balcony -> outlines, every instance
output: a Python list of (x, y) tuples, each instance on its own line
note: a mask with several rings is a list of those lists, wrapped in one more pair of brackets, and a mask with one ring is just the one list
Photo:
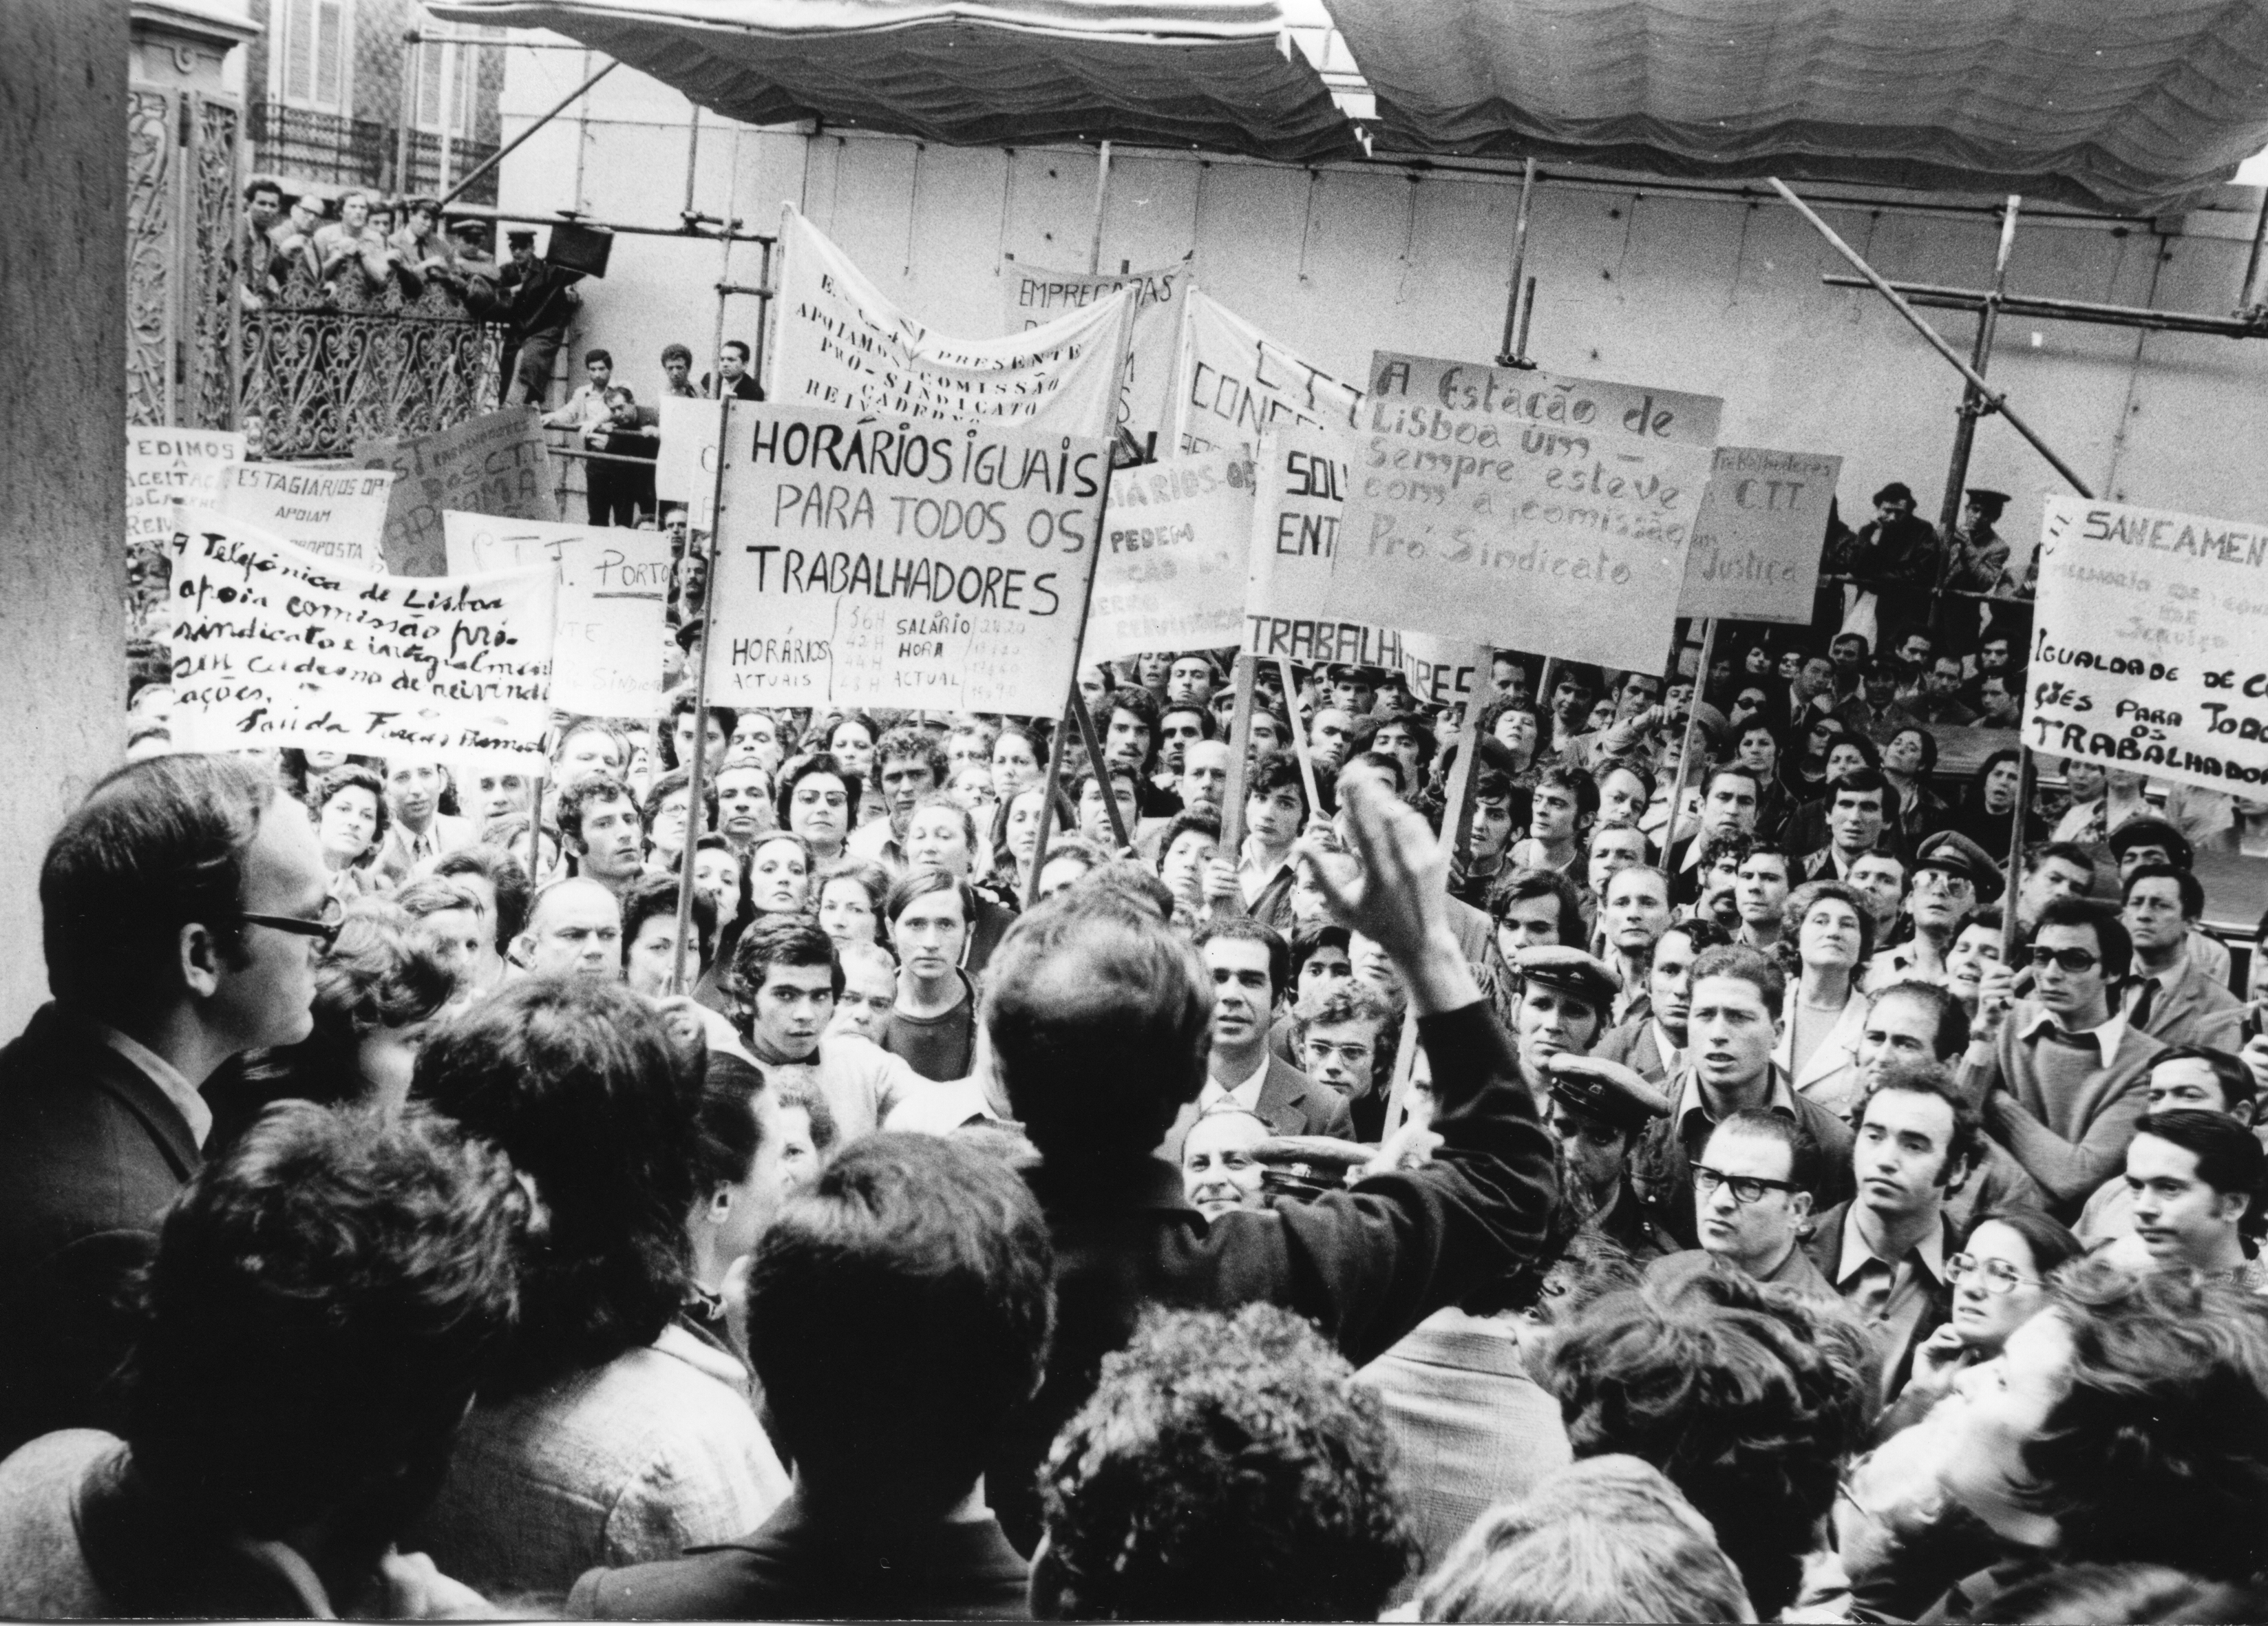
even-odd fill
[[(447, 180), (442, 175), (442, 138), (423, 129), (411, 132), (406, 180), (395, 174), (401, 139), (399, 126), (270, 102), (256, 102), (249, 107), (248, 129), (254, 148), (252, 170), (342, 187), (361, 186), (392, 194), (437, 194), (495, 154), (497, 144), (455, 138), (450, 144)], [(482, 177), (465, 194), (465, 202), (495, 203), (497, 176), (493, 172)]]

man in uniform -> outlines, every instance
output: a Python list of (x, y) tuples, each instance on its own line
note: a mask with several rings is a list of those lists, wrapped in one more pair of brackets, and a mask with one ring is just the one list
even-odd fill
[(1570, 1193), (1587, 1213), (1587, 1224), (1625, 1248), (1640, 1263), (1675, 1246), (1647, 1220), (1629, 1177), (1631, 1155), (1652, 1122), (1669, 1115), (1668, 1098), (1625, 1065), (1599, 1057), (1562, 1055), (1550, 1065), (1550, 1087), (1545, 1111), (1546, 1126), (1560, 1145)]
[(503, 370), (511, 381), (505, 404), (514, 406), (546, 404), (555, 360), (569, 324), (580, 302), (574, 285), (580, 274), (561, 270), (535, 254), (534, 231), (516, 228), (506, 234), (512, 261), (499, 272), (497, 283), (510, 327)]

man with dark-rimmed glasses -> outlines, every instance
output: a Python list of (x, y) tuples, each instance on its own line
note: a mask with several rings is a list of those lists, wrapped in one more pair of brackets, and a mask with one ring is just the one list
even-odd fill
[(294, 1043), (310, 1033), (316, 952), (336, 931), (325, 865), (308, 816), (261, 767), (238, 757), (180, 754), (131, 763), (99, 783), (49, 845), (40, 879), (45, 955), (53, 999), (0, 1056), (0, 1455), (30, 1437), (62, 1427), (108, 1425), (106, 1386), (124, 1349), (126, 1330), (114, 1304), (120, 1284), (151, 1252), (158, 1215), (197, 1168), (211, 1118), (200, 1091), (226, 1060), (247, 1049)]
[(1709, 1269), (1736, 1273), (1820, 1300), (1836, 1299), (1837, 1292), (1802, 1247), (1802, 1233), (1813, 1210), (1822, 1164), (1819, 1145), (1796, 1121), (1769, 1110), (1748, 1109), (1733, 1114), (1717, 1124), (1690, 1169), (1699, 1248), (1666, 1256), (1647, 1266), (1648, 1288), (1665, 1299), (1692, 1276)]
[(2146, 1106), (2146, 1078), (2164, 1045), (2132, 1027), (2119, 1010), (2115, 991), (2127, 975), (2132, 958), (2132, 938), (2115, 909), (2086, 899), (2057, 899), (2042, 909), (2029, 950), (2035, 993), (2008, 1013), (1984, 1055), (1973, 1044), (1964, 1089), (1980, 1106), (1988, 1134), (2007, 1149), (2048, 1195), (2051, 1214), (2069, 1225), (2097, 1188), (2122, 1172), (2126, 1147)]

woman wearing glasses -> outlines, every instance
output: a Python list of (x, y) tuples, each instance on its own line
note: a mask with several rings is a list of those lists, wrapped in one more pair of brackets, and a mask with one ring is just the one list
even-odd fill
[(2058, 1268), (2086, 1251), (2078, 1238), (2065, 1226), (2035, 1210), (2021, 1207), (1987, 1213), (1971, 1221), (1960, 1252), (1948, 1259), (1945, 1269), (1953, 1291), (1949, 1320), (1915, 1349), (1911, 1377), (1882, 1424), (1885, 1436), (1917, 1422), (1949, 1391), (1959, 1372), (1999, 1356), (2009, 1335), (2041, 1311), (2047, 1302), (2047, 1280)]

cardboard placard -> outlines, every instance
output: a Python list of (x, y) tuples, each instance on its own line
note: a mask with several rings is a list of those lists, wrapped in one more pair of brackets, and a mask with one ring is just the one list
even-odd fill
[(484, 575), (502, 570), (556, 568), (558, 578), (552, 705), (557, 710), (609, 717), (652, 717), (662, 710), (666, 612), (671, 566), (669, 538), (665, 533), (615, 527), (581, 527), (449, 511), (444, 515), (450, 577)]
[(281, 538), (210, 510), (192, 510), (172, 569), (170, 636), (176, 695), (173, 730), (182, 749), (214, 751), (272, 746), (387, 755), (406, 752), (505, 758), (538, 767), (549, 715), (556, 571), (550, 568), (438, 581), (358, 571), (306, 554)]
[(691, 528), (706, 532), (714, 496), (716, 450), (719, 430), (719, 401), (665, 395), (659, 402), (659, 445), (655, 467), (655, 486), (658, 501), (688, 504)]
[(2268, 526), (2056, 495), (2047, 498), (2022, 736), (2031, 748), (2268, 800)]
[(238, 463), (225, 469), (217, 511), (280, 536), (310, 554), (357, 569), (384, 572), (382, 541), (391, 491), (399, 476), (390, 471), (308, 469), (292, 463)]
[(1715, 451), (1711, 478), (1697, 519), (1677, 613), (1681, 615), (1805, 624), (1811, 622), (1828, 522), (1842, 463), (1838, 455), (1719, 445)]
[(1149, 651), (1229, 647), (1241, 642), (1244, 620), (1247, 557), (1253, 523), (1252, 465), (1240, 456), (1216, 452), (1122, 470), (1111, 477), (1109, 507), (1095, 578), (1083, 658), (1089, 662), (1120, 658)]
[(711, 693), (722, 703), (875, 705), (1050, 715), (1072, 681), (1080, 622), (1094, 564), (1109, 467), (1106, 441), (1014, 427), (860, 417), (810, 407), (735, 402), (731, 412), (709, 671)]
[(535, 408), (502, 409), (424, 436), (374, 438), (357, 444), (354, 460), (362, 467), (393, 469), (399, 476), (390, 497), (383, 548), (387, 567), (401, 576), (438, 576), (446, 572), (446, 549), (443, 513), (450, 510), (548, 522), (558, 520), (554, 474)]
[(127, 541), (129, 547), (168, 548), (174, 531), (173, 505), (177, 500), (193, 507), (211, 507), (220, 499), (222, 475), (232, 466), (245, 461), (247, 438), (239, 431), (188, 429), (173, 426), (129, 426), (127, 431)]
[(1169, 423), (1174, 363), (1184, 304), (1196, 274), (1193, 258), (1163, 266), (1117, 274), (1057, 272), (1005, 261), (1001, 269), (1006, 326), (1012, 333), (1031, 330), (1124, 287), (1134, 295), (1130, 333), (1114, 428), (1125, 429), (1146, 455), (1155, 455)]
[(1657, 667), (1683, 588), (1688, 545), (1708, 476), (1719, 401), (1672, 392), (1381, 352), (1375, 357), (1326, 607), (1329, 612), (1475, 644), (1490, 643), (1620, 668)]

